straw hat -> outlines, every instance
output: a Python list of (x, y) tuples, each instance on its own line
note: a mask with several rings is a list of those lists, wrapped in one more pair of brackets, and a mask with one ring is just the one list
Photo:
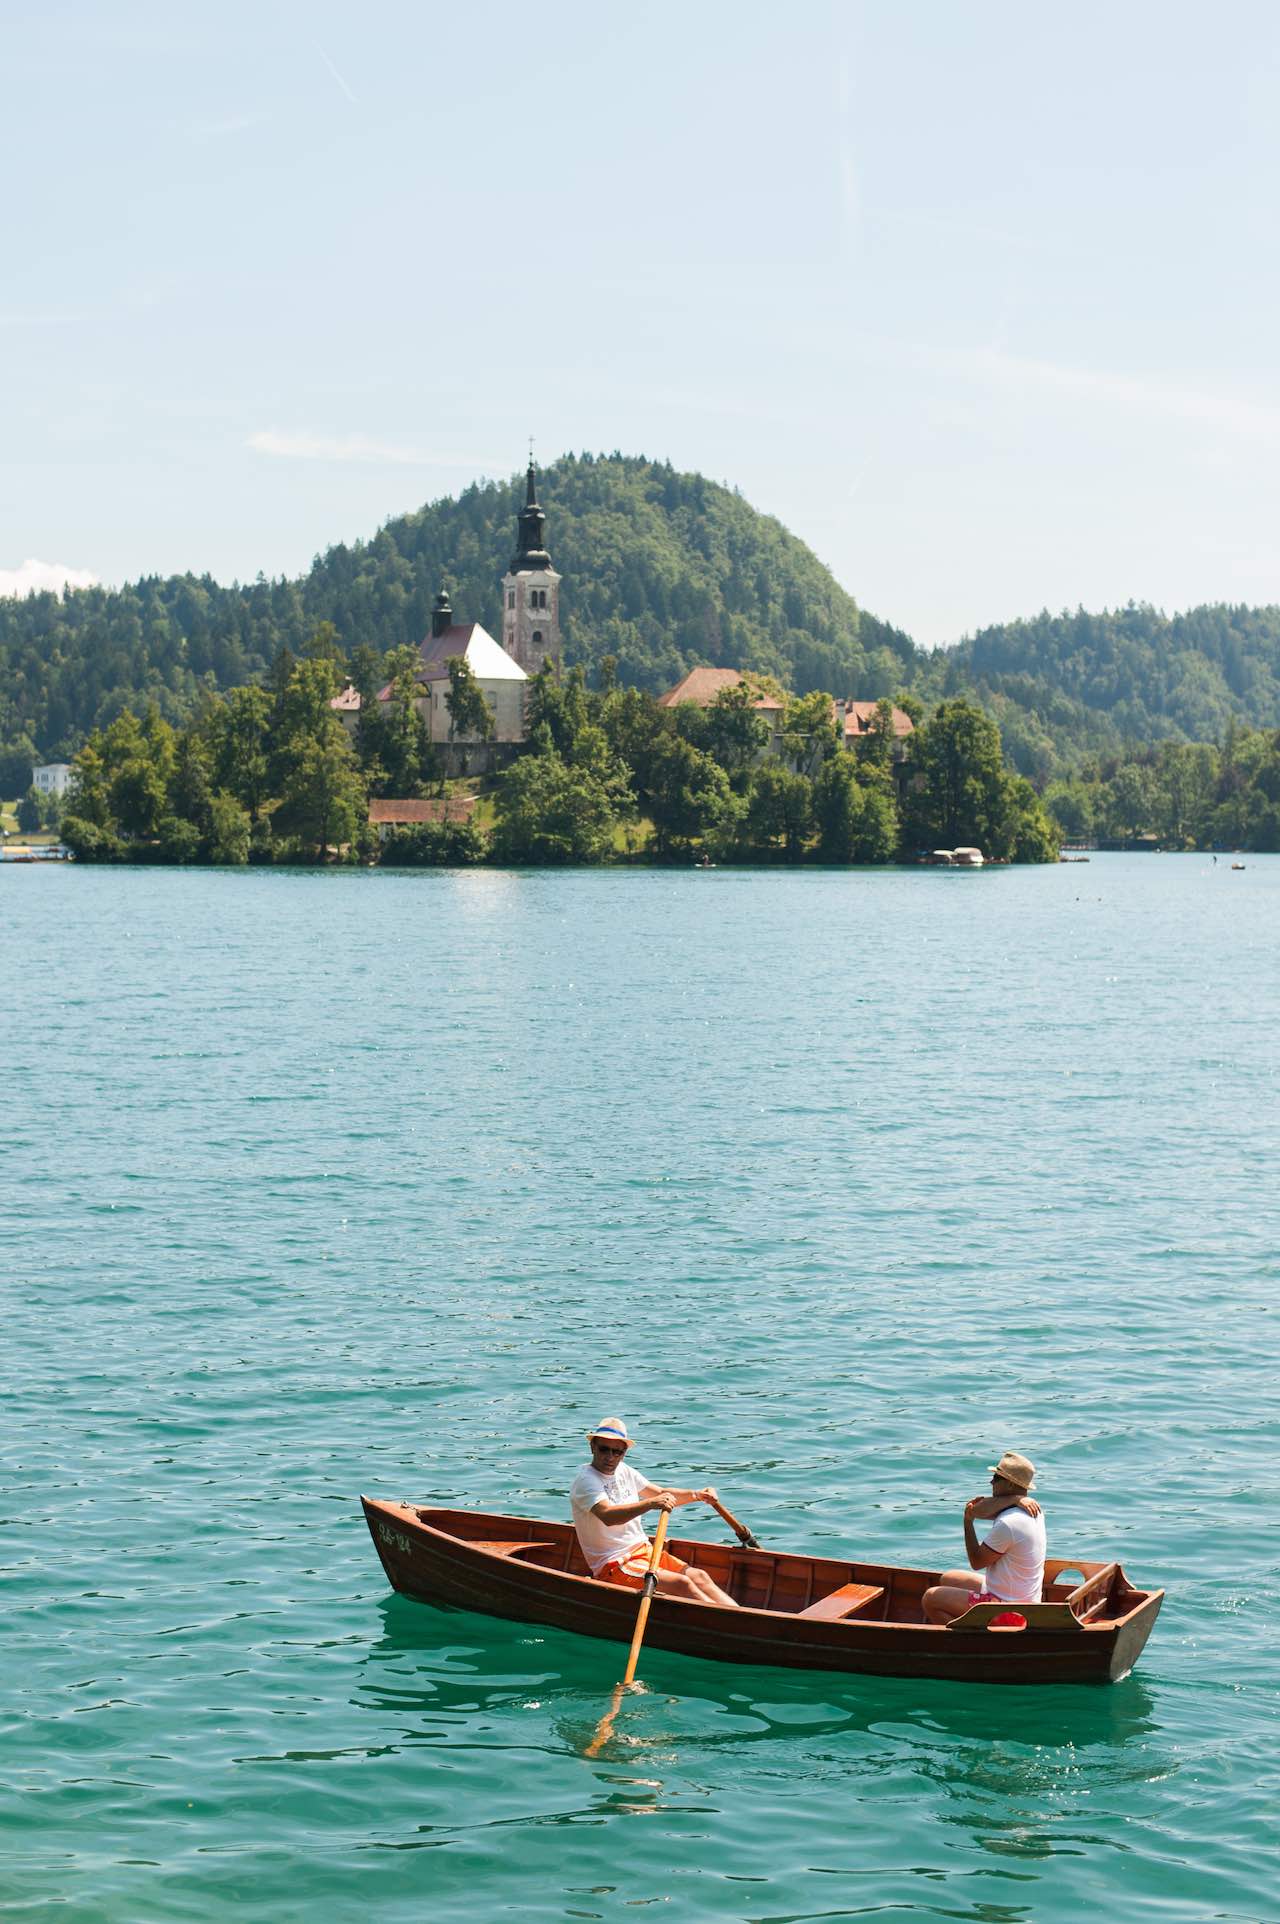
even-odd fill
[(612, 1416), (604, 1419), (588, 1433), (588, 1439), (593, 1440), (598, 1437), (629, 1444), (635, 1440), (629, 1436), (626, 1424), (620, 1417)]
[(990, 1473), (997, 1476), (1027, 1492), (1034, 1489), (1035, 1467), (1025, 1456), (1008, 1450), (1001, 1457), (998, 1463), (990, 1468)]

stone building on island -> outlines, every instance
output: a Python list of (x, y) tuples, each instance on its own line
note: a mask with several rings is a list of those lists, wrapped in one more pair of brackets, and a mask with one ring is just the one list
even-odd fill
[[(693, 703), (702, 708), (710, 707), (720, 694), (742, 684), (744, 677), (737, 669), (700, 666), (691, 670), (670, 690), (659, 698), (659, 706), (671, 708), (684, 703)], [(853, 747), (858, 739), (869, 733), (875, 721), (878, 705), (876, 701), (847, 698), (833, 701), (833, 719), (844, 747)], [(762, 694), (751, 704), (769, 729), (769, 739), (760, 752), (762, 756), (782, 756), (786, 703), (769, 694)], [(895, 705), (892, 709), (895, 759), (901, 754), (903, 740), (913, 732), (913, 723), (905, 711)]]
[[(427, 719), (431, 740), (436, 744), (454, 741), (476, 743), (476, 734), (454, 734), (446, 697), (450, 688), (449, 661), (457, 659), (465, 660), (493, 712), (493, 741), (504, 744), (524, 741), (526, 672), (478, 622), (454, 623), (450, 597), (441, 589), (433, 606), (431, 634), (419, 645), (418, 680), (421, 692), (414, 706)], [(393, 697), (390, 683), (378, 692), (377, 700), (385, 707)]]
[[(672, 708), (688, 702), (703, 708), (710, 707), (723, 692), (741, 685), (744, 677), (737, 669), (700, 666), (689, 671), (673, 688), (658, 698), (658, 706)], [(773, 695), (762, 694), (751, 705), (769, 729), (769, 740), (761, 752), (768, 755), (780, 755), (782, 751), (782, 734), (785, 703)]]
[[(431, 740), (446, 750), (456, 749), (474, 773), (507, 759), (512, 747), (525, 741), (525, 702), (528, 682), (546, 662), (560, 662), (559, 593), (561, 578), (553, 567), (545, 542), (546, 516), (536, 496), (536, 471), (531, 458), (526, 475), (525, 503), (518, 515), (517, 546), (502, 584), (504, 646), (478, 622), (455, 622), (450, 596), (442, 589), (435, 599), (430, 633), (419, 645), (419, 695), (414, 705), (427, 721)], [(493, 714), (493, 747), (481, 744), (475, 732), (455, 732), (448, 704), (450, 660), (465, 659)], [(351, 732), (358, 725), (361, 695), (349, 685), (329, 704)], [(390, 683), (376, 695), (384, 711), (393, 697)]]

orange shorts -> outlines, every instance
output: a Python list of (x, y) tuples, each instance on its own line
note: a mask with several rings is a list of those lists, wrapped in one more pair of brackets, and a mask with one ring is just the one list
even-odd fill
[[(595, 1573), (596, 1580), (637, 1591), (643, 1588), (643, 1580), (648, 1568), (651, 1549), (638, 1546), (624, 1558), (607, 1563)], [(659, 1560), (659, 1568), (672, 1573), (683, 1573), (687, 1568), (687, 1564), (664, 1549)]]

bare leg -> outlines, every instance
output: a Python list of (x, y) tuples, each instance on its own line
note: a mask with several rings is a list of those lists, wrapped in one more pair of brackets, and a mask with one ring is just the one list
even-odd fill
[(657, 1585), (659, 1593), (681, 1600), (715, 1604), (725, 1607), (739, 1607), (734, 1599), (718, 1587), (706, 1573), (691, 1566), (683, 1572), (660, 1570), (657, 1574)]
[(969, 1608), (981, 1590), (981, 1580), (975, 1572), (949, 1571), (943, 1574), (938, 1584), (927, 1590), (922, 1597), (922, 1610), (926, 1623), (944, 1625), (960, 1615)]
[(724, 1607), (738, 1607), (735, 1599), (716, 1584), (706, 1571), (691, 1567), (686, 1573), (700, 1589), (703, 1599)]

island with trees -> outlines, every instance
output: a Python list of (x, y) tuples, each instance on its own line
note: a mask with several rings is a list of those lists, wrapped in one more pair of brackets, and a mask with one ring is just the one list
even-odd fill
[[(529, 689), (529, 742), (492, 781), (449, 782), (420, 724), (414, 659), (442, 581), (467, 608), (490, 610), (520, 485), (488, 482), (390, 521), (369, 541), (329, 548), (302, 578), (228, 586), (190, 575), (0, 601), (0, 796), (15, 803), (21, 832), (54, 835), (63, 819), (82, 859), (238, 860), (669, 860), (884, 861), (970, 841), (994, 859), (1044, 859), (1056, 841), (1280, 848), (1280, 609), (1215, 606), (1170, 617), (1147, 606), (1034, 616), (930, 650), (856, 604), (800, 540), (730, 489), (659, 462), (620, 455), (563, 457), (543, 477), (554, 501), (557, 559), (564, 571), (562, 679)], [(733, 705), (664, 715), (655, 697), (700, 662), (736, 671), (785, 701), (786, 752), (762, 754), (753, 718)], [(905, 749), (846, 743), (827, 729), (828, 691), (910, 705), (919, 725)], [(484, 700), (461, 666), (450, 674), (449, 707), (460, 738), (482, 732)], [(369, 805), (388, 798), (440, 800), (439, 815), (378, 836)], [(36, 763), (76, 761), (76, 793), (64, 799), (28, 790)], [(328, 705), (345, 681), (363, 698), (358, 727), (344, 731)]]
[[(385, 662), (342, 661), (330, 629), (320, 629), (302, 660), (282, 655), (268, 681), (208, 696), (195, 720), (175, 729), (153, 704), (140, 719), (129, 709), (92, 735), (78, 754), (60, 829), (65, 843), (80, 860), (226, 864), (368, 862), (413, 866), (480, 863), (551, 865), (649, 861), (890, 863), (942, 844), (975, 843), (993, 861), (1050, 861), (1057, 855), (1057, 834), (1031, 783), (1006, 766), (996, 725), (970, 702), (946, 700), (926, 719), (911, 695), (900, 694), (919, 722), (903, 744), (886, 697), (853, 748), (843, 745), (831, 696), (818, 691), (784, 700), (780, 753), (768, 752), (769, 731), (755, 705), (766, 683), (749, 677), (708, 704), (664, 707), (647, 691), (622, 685), (610, 660), (593, 688), (580, 667), (560, 674), (549, 664), (529, 684), (525, 749), (489, 781), (446, 779), (415, 698), (413, 649), (394, 650)], [(379, 835), (369, 804), (387, 796), (454, 802), (466, 791), (467, 808), (440, 806), (437, 818)], [(484, 704), (464, 663), (458, 664), (445, 699), (462, 727), (481, 734)], [(342, 686), (381, 678), (391, 687), (389, 701), (366, 703), (352, 732), (332, 707)]]

